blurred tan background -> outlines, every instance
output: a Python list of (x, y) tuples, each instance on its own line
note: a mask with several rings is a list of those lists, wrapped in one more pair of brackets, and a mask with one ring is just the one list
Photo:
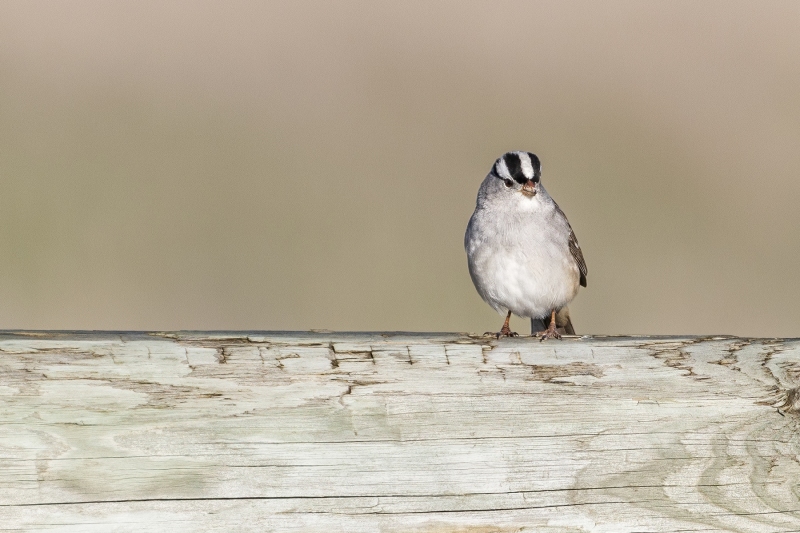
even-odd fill
[[(412, 2), (159, 2), (6, 1), (0, 10), (0, 328), (171, 329), (301, 329), (486, 331), (498, 329), (502, 320), (477, 296), (468, 275), (462, 241), (479, 184), (497, 156), (510, 149), (534, 150), (543, 161), (543, 182), (571, 219), (589, 265), (588, 286), (571, 306), (578, 333), (800, 335), (800, 235), (800, 3), (796, 1)], [(529, 327), (519, 319), (513, 326), (527, 334)]]

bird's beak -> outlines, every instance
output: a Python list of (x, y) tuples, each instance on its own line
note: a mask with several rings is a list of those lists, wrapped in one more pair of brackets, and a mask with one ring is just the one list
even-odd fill
[(537, 183), (529, 179), (521, 188), (521, 192), (525, 195), (529, 197), (534, 197), (537, 193)]

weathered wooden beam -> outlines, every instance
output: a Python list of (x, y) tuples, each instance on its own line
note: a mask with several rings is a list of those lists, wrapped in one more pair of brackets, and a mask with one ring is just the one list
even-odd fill
[(126, 531), (433, 532), (702, 531), (782, 532), (800, 531), (800, 340), (730, 338), (588, 337), (541, 343), (531, 338), (501, 339), (452, 334), (290, 333), (45, 333), (5, 332), (0, 341), (0, 526), (13, 531)]

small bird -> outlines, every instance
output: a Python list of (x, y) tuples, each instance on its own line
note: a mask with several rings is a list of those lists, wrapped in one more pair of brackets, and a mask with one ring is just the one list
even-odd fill
[(534, 153), (513, 150), (497, 159), (479, 189), (475, 208), (467, 227), (464, 241), (470, 275), (480, 297), (499, 313), (508, 313), (498, 336), (518, 336), (508, 327), (511, 314), (531, 319), (532, 334), (541, 336), (541, 340), (562, 338), (557, 329), (561, 326), (566, 334), (575, 334), (566, 305), (576, 296), (579, 286), (586, 287), (587, 267), (575, 235), (564, 213), (541, 184), (541, 162)]

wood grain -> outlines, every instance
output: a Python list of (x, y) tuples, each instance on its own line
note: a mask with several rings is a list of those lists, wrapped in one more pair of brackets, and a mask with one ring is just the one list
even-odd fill
[(582, 337), (542, 343), (530, 338), (497, 339), (456, 334), (284, 333), (82, 333), (4, 332), (0, 338), (0, 527), (8, 531), (153, 532), (267, 531), (286, 532), (640, 532), (691, 531), (800, 532), (800, 340), (729, 338)]

